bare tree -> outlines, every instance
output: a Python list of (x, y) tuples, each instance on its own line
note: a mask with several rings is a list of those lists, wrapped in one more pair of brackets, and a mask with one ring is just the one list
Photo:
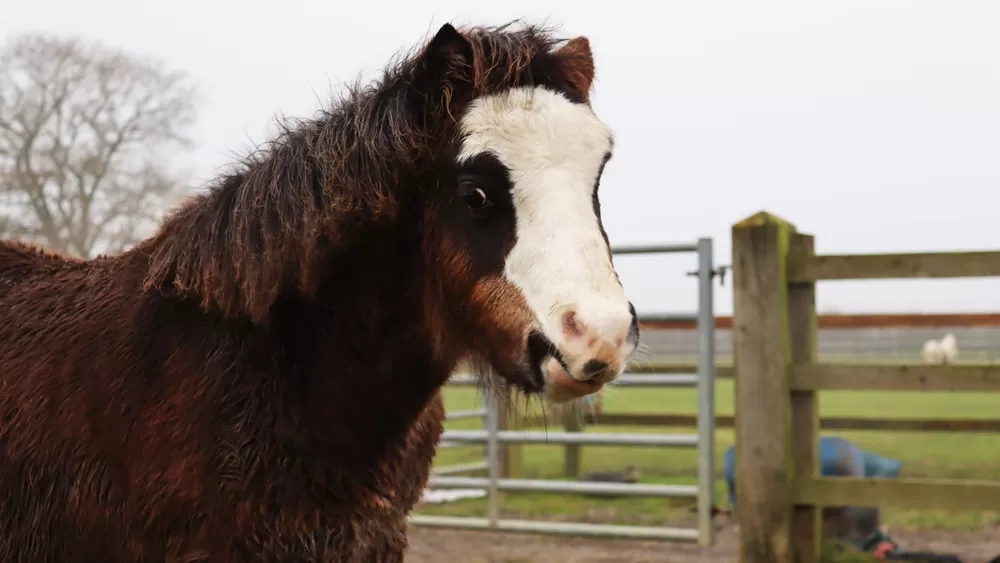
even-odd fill
[(167, 198), (182, 185), (169, 156), (187, 144), (186, 132), (193, 123), (195, 91), (184, 74), (166, 69), (160, 61), (137, 57), (97, 43), (39, 35), (24, 35), (10, 42), (0, 53), (0, 236), (11, 236), (83, 257), (121, 250), (146, 236), (162, 213)]

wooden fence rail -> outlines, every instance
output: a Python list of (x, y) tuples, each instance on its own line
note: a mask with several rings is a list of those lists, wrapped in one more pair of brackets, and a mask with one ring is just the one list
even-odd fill
[(867, 365), (816, 363), (817, 318), (815, 307), (815, 281), (824, 280), (1000, 276), (1000, 252), (816, 256), (813, 236), (799, 233), (793, 225), (767, 213), (760, 213), (732, 226), (734, 312), (733, 319), (738, 518), (741, 538), (740, 563), (814, 562), (821, 544), (820, 508), (825, 505), (887, 505), (912, 508), (983, 509), (1000, 507), (1000, 482), (826, 478), (819, 476), (817, 462), (820, 422), (817, 405), (818, 390), (890, 390), (913, 391), (1000, 392), (1000, 366)]

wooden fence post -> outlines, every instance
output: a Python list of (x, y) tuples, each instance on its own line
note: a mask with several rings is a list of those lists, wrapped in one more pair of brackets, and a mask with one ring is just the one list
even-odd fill
[(787, 367), (791, 358), (786, 264), (791, 235), (796, 231), (794, 226), (767, 213), (761, 212), (734, 225), (732, 231), (734, 311), (733, 342), (735, 377), (735, 422), (737, 469), (737, 515), (740, 527), (740, 563), (787, 563), (790, 555), (792, 483), (791, 414)]
[[(519, 478), (523, 476), (522, 467), (522, 444), (502, 444), (499, 448), (500, 476), (503, 478)], [(510, 412), (511, 409), (500, 409), (500, 413), (498, 423), (498, 429), (503, 430), (516, 430), (523, 427), (518, 413)]]
[[(797, 390), (791, 392), (792, 453), (794, 470), (793, 481), (800, 482), (819, 476), (817, 461), (818, 454), (819, 416), (816, 392), (812, 390)], [(814, 363), (817, 358), (818, 332), (815, 302), (815, 282), (796, 282), (788, 285), (788, 325), (790, 333), (790, 361), (797, 363)], [(795, 505), (793, 509), (791, 549), (795, 563), (813, 563), (817, 560), (823, 535), (820, 510), (816, 507)], [(794, 233), (790, 237), (788, 260), (790, 264), (807, 263), (814, 255), (814, 238), (810, 235)]]
[[(564, 477), (574, 480), (579, 478), (581, 474), (581, 468), (582, 446), (574, 444), (568, 444), (564, 446)], [(562, 421), (565, 431), (575, 433), (582, 432), (583, 428), (583, 411), (580, 407), (579, 402), (573, 402), (566, 406), (561, 414)]]

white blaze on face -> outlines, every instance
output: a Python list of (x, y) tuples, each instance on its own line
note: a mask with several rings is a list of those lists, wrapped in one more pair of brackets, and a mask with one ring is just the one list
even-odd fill
[[(509, 170), (516, 221), (516, 242), (506, 260), (506, 278), (520, 289), (548, 337), (572, 364), (596, 345), (594, 338), (610, 342), (621, 355), (629, 352), (624, 344), (631, 319), (628, 301), (614, 271), (593, 204), (593, 192), (600, 169), (612, 147), (612, 134), (587, 105), (574, 103), (558, 93), (542, 88), (520, 88), (475, 100), (461, 122), (465, 137), (459, 157), (460, 161), (485, 152), (495, 155)], [(581, 342), (574, 344), (565, 332), (566, 313), (572, 311), (581, 325)]]

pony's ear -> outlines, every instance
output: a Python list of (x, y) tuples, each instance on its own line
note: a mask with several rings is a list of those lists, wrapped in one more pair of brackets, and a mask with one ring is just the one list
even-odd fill
[(444, 94), (446, 104), (450, 99), (456, 83), (464, 81), (466, 73), (472, 68), (473, 54), (471, 43), (454, 27), (446, 22), (439, 30), (426, 46), (421, 56), (421, 64), (419, 80), (420, 85), (427, 95), (433, 98), (436, 93)]
[(572, 87), (576, 90), (583, 99), (589, 100), (589, 94), (595, 75), (595, 65), (589, 41), (586, 36), (579, 36), (569, 41), (556, 51), (555, 55), (561, 59), (567, 70), (567, 79)]

